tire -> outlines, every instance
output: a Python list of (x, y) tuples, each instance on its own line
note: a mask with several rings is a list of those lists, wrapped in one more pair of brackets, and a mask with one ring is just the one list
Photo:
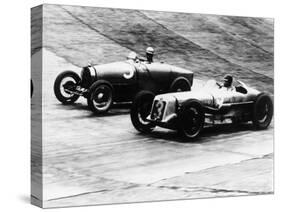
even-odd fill
[(253, 108), (252, 120), (254, 128), (257, 130), (262, 130), (267, 128), (270, 124), (272, 119), (273, 113), (273, 103), (269, 95), (262, 93), (258, 95), (254, 103)]
[[(75, 102), (79, 97), (79, 95), (73, 94), (71, 94), (66, 91), (65, 91), (63, 86), (67, 86), (66, 85), (70, 87), (76, 86), (81, 80), (78, 74), (72, 71), (65, 71), (60, 74), (57, 77), (54, 84), (54, 92), (56, 97), (61, 103), (66, 104), (71, 104)], [(68, 82), (66, 79), (69, 79)]]
[(88, 96), (87, 100), (89, 109), (95, 113), (96, 114), (103, 114), (107, 112), (110, 108), (113, 103), (113, 88), (111, 84), (107, 81), (103, 80), (98, 80), (92, 84), (89, 90)]
[(183, 77), (178, 77), (180, 78), (175, 79), (172, 83), (169, 90), (171, 91), (169, 92), (176, 92), (189, 91), (191, 90), (191, 86), (188, 80), (187, 79)]
[(132, 105), (130, 113), (131, 121), (136, 130), (137, 130), (142, 133), (148, 133), (152, 131), (155, 127), (156, 125), (146, 120), (146, 118), (149, 114), (152, 106), (153, 100), (155, 95), (151, 92), (147, 91), (140, 91), (136, 96), (132, 104)]
[(185, 138), (189, 139), (193, 139), (197, 137), (200, 133), (204, 127), (205, 115), (204, 109), (202, 105), (198, 100), (193, 99), (186, 101), (182, 106), (182, 108), (179, 113), (179, 123), (178, 129), (179, 127), (179, 131)]

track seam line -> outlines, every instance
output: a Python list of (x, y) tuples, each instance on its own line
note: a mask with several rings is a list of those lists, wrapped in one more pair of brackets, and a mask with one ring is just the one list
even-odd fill
[(189, 39), (186, 38), (182, 35), (172, 30), (160, 23), (153, 19), (149, 17), (145, 14), (139, 10), (137, 11), (144, 17), (152, 21), (160, 26), (173, 33), (177, 35), (183, 39), (191, 43), (197, 47), (202, 50), (204, 50), (212, 54), (218, 58), (229, 64), (233, 66), (235, 66), (248, 71), (262, 76), (268, 78), (272, 80), (272, 78), (268, 76), (254, 71), (241, 65), (234, 63), (221, 56), (220, 56), (212, 51), (206, 48), (204, 48), (198, 44), (194, 42)]

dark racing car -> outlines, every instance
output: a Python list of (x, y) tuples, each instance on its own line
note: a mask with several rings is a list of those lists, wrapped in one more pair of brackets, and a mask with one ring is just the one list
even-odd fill
[(64, 104), (69, 104), (73, 103), (81, 96), (87, 98), (88, 107), (95, 113), (104, 113), (108, 111), (113, 103), (127, 102), (131, 102), (138, 92), (146, 90), (156, 95), (162, 93), (182, 91), (190, 91), (193, 81), (193, 72), (185, 69), (164, 63), (160, 63), (154, 62), (150, 63), (136, 59), (127, 58), (129, 59), (124, 61), (98, 65), (90, 65), (83, 67), (80, 76), (76, 72), (70, 71), (65, 71), (58, 75), (54, 84), (54, 92), (57, 99)]
[(151, 93), (146, 91), (138, 94), (133, 103), (131, 111), (131, 120), (134, 127), (139, 131), (143, 133), (147, 133), (153, 130), (157, 126), (180, 131), (185, 138), (190, 139), (197, 137), (200, 133), (204, 126), (225, 123), (233, 123), (237, 124), (252, 121), (254, 128), (260, 130), (265, 129), (270, 125), (273, 114), (273, 103), (269, 95), (249, 87), (239, 80), (233, 91), (228, 91), (222, 88), (213, 80), (209, 80), (201, 90), (195, 91), (164, 94), (155, 96)]

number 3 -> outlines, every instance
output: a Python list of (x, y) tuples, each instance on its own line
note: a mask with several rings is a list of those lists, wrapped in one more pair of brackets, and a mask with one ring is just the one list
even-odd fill
[(125, 79), (129, 79), (133, 78), (134, 74), (134, 70), (132, 69), (128, 72), (130, 73), (124, 73), (123, 76)]

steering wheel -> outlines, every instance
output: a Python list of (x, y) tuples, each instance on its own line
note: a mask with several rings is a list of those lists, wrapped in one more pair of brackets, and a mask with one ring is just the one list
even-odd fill
[(220, 88), (224, 87), (221, 85), (223, 84), (221, 84), (217, 82), (216, 81), (216, 85)]

